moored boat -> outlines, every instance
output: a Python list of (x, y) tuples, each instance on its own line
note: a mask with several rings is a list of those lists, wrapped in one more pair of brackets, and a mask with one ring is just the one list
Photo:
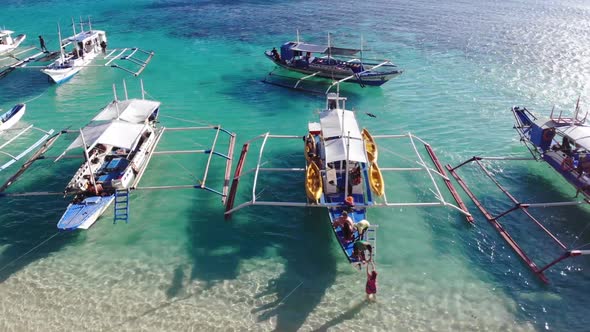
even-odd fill
[[(58, 27), (58, 33), (60, 41), (60, 57), (41, 71), (48, 76), (51, 81), (58, 84), (66, 81), (71, 78), (83, 68), (91, 63), (106, 47), (107, 40), (105, 31), (97, 30), (82, 31), (77, 34), (74, 28), (74, 35), (62, 40), (60, 30)], [(70, 51), (66, 52), (65, 47), (72, 46)]]
[(590, 199), (590, 126), (582, 119), (578, 119), (578, 110), (573, 117), (554, 117), (552, 113), (551, 117), (537, 117), (525, 107), (514, 106), (512, 110), (516, 120), (516, 128), (523, 142), (527, 144), (536, 159), (545, 161), (572, 185), (579, 192)]
[[(395, 135), (388, 134), (372, 136), (370, 143), (367, 135), (363, 135), (353, 111), (345, 109), (346, 98), (336, 93), (328, 93), (325, 108), (320, 114), (319, 122), (308, 123), (308, 131), (305, 136), (295, 135), (273, 135), (266, 133), (244, 143), (226, 206), (226, 219), (234, 212), (249, 205), (325, 208), (328, 213), (330, 225), (341, 249), (350, 263), (357, 267), (376, 258), (377, 225), (369, 223), (367, 216), (367, 209), (381, 207), (425, 207), (444, 206), (451, 207), (470, 217), (460, 197), (453, 195), (460, 207), (445, 200), (435, 177), (441, 177), (444, 181), (448, 180), (434, 152), (428, 143), (410, 133)], [(389, 202), (385, 194), (386, 184), (382, 171), (397, 172), (412, 172), (423, 171), (431, 182), (434, 201), (400, 202)], [(272, 199), (266, 199), (256, 190), (262, 174), (299, 173), (304, 172), (305, 202), (277, 200), (277, 194), (271, 195)], [(394, 167), (380, 168), (375, 161), (370, 160), (367, 147), (371, 145), (377, 151), (375, 139), (404, 139), (408, 139), (417, 160), (411, 161), (409, 167)], [(281, 159), (282, 168), (275, 165), (263, 166), (273, 161), (264, 159), (264, 150), (271, 138), (282, 140), (297, 140), (300, 144), (303, 137), (303, 150), (307, 168), (294, 167), (287, 165)], [(233, 207), (240, 179), (247, 174), (253, 174), (251, 200)], [(256, 166), (251, 170), (243, 172), (246, 158), (251, 147), (257, 140), (262, 140)], [(415, 142), (421, 142), (439, 171), (433, 171), (432, 167), (426, 164)], [(280, 184), (273, 189), (284, 190), (287, 183), (277, 178), (270, 182)], [(287, 144), (282, 143), (281, 147), (288, 149)], [(404, 158), (398, 162), (405, 162), (407, 158)], [(449, 190), (454, 191), (451, 184)]]
[(357, 49), (334, 47), (330, 45), (319, 45), (306, 43), (298, 40), (284, 43), (280, 48), (280, 52), (275, 48), (265, 51), (265, 56), (278, 66), (287, 70), (307, 75), (305, 78), (312, 77), (319, 77), (333, 80), (351, 82), (362, 85), (379, 86), (401, 74), (403, 71), (390, 61), (381, 59), (366, 60), (362, 58), (362, 49)]
[(26, 104), (17, 104), (7, 112), (0, 116), (0, 131), (9, 129), (13, 126), (22, 118), (25, 113), (26, 109)]
[(14, 31), (6, 30), (0, 30), (0, 55), (11, 52), (19, 46), (26, 38), (26, 34), (21, 34), (14, 38), (10, 35), (14, 34)]
[(80, 130), (80, 134), (61, 155), (63, 156), (67, 151), (80, 148), (84, 150), (85, 160), (65, 188), (64, 194), (75, 196), (58, 223), (58, 228), (68, 230), (90, 228), (114, 200), (119, 196), (127, 197), (128, 191), (139, 179), (147, 165), (161, 131), (156, 126), (160, 103), (156, 101), (135, 99), (121, 101), (115, 100), (108, 105), (86, 126)]

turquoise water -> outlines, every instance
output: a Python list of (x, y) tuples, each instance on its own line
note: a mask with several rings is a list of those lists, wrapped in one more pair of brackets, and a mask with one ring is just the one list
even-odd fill
[[(473, 206), (468, 204), (477, 221), (470, 227), (458, 213), (443, 209), (371, 209), (370, 222), (379, 224), (378, 243), (379, 294), (377, 304), (364, 304), (364, 277), (348, 266), (331, 234), (324, 211), (287, 208), (252, 207), (236, 212), (231, 222), (225, 222), (219, 198), (202, 191), (182, 190), (174, 191), (136, 191), (131, 198), (131, 223), (113, 225), (111, 210), (88, 232), (59, 233), (55, 226), (68, 201), (57, 197), (4, 198), (0, 227), (0, 330), (180, 331), (205, 330), (437, 330), (586, 331), (589, 260), (584, 258), (565, 261), (546, 272), (552, 284), (544, 285), (521, 262)], [(582, 1), (499, 1), (484, 3), (461, 1), (373, 1), (360, 7), (357, 1), (296, 1), (134, 1), (28, 2), (5, 0), (0, 24), (28, 36), (28, 43), (35, 44), (37, 34), (43, 34), (50, 50), (57, 47), (56, 21), (68, 32), (70, 17), (91, 15), (94, 28), (108, 31), (109, 47), (137, 46), (157, 52), (142, 78), (149, 96), (162, 102), (162, 125), (169, 127), (218, 123), (237, 134), (236, 158), (243, 142), (262, 133), (303, 135), (324, 102), (323, 97), (283, 89), (260, 82), (272, 67), (261, 52), (294, 37), (297, 27), (309, 42), (324, 42), (329, 31), (337, 44), (356, 47), (361, 34), (372, 51), (392, 59), (406, 70), (403, 75), (379, 88), (343, 87), (349, 106), (359, 110), (359, 121), (374, 134), (411, 132), (432, 143), (442, 162), (456, 164), (474, 155), (527, 155), (512, 129), (511, 105), (520, 104), (546, 112), (554, 105), (569, 112), (580, 95), (583, 110), (589, 102), (590, 7)], [(22, 122), (44, 128), (79, 128), (112, 98), (112, 84), (126, 80), (131, 96), (139, 96), (139, 80), (114, 70), (87, 68), (65, 85), (51, 86), (38, 70), (18, 70), (0, 81), (0, 108), (5, 110), (18, 102), (28, 102), (28, 111)], [(519, 199), (535, 202), (569, 200), (575, 191), (543, 164), (498, 161), (486, 164)], [(569, 246), (577, 247), (590, 242), (587, 207), (532, 211)], [(156, 156), (144, 178), (143, 185), (188, 183), (202, 177), (203, 157)], [(56, 163), (40, 161), (11, 190), (62, 190), (79, 161)], [(548, 262), (560, 252), (518, 214), (505, 220), (505, 226), (539, 264)], [(497, 214), (510, 207), (497, 189), (472, 167), (460, 171), (489, 208)], [(259, 186), (264, 196), (298, 200), (305, 194), (297, 176), (263, 180)], [(387, 194), (390, 200), (430, 199), (431, 194), (419, 185), (421, 178), (393, 176)], [(268, 149), (269, 165), (302, 165), (302, 143), (275, 144)], [(211, 138), (176, 133), (165, 137), (161, 149), (206, 147)], [(410, 156), (408, 147), (380, 141), (381, 161), (395, 164)], [(209, 174), (209, 184), (219, 186), (224, 171), (218, 169)], [(249, 180), (242, 183), (239, 200), (248, 199)], [(54, 155), (67, 145), (66, 139), (55, 144)], [(251, 152), (247, 167), (258, 157)], [(23, 144), (35, 140), (30, 133)]]

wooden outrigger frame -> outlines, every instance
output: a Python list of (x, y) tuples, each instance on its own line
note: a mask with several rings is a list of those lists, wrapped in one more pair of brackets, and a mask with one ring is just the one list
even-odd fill
[[(587, 199), (579, 201), (563, 202), (531, 203), (525, 203), (518, 200), (505, 188), (500, 183), (483, 164), (481, 160), (499, 160), (510, 161), (537, 160), (533, 158), (507, 157), (489, 157), (475, 156), (465, 161), (454, 167), (447, 164), (446, 168), (459, 184), (478, 208), (488, 221), (521, 259), (543, 282), (548, 283), (549, 281), (543, 273), (549, 268), (567, 258), (590, 254), (590, 250), (585, 250), (573, 248), (569, 248), (564, 243), (529, 212), (529, 208), (539, 208), (558, 207), (578, 205), (586, 203), (590, 203)], [(563, 252), (560, 256), (543, 266), (538, 266), (525, 252), (502, 225), (500, 219), (515, 211), (520, 211), (546, 234), (548, 235)], [(496, 215), (492, 215), (469, 188), (463, 179), (458, 174), (456, 170), (463, 166), (474, 162), (484, 173), (502, 192), (513, 204), (511, 208)]]

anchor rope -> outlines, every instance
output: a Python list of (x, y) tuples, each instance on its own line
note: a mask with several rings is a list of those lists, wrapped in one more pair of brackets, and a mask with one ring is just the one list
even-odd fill
[(48, 92), (47, 91), (47, 90), (43, 92), (37, 96), (30, 99), (24, 102), (23, 103), (25, 104), (33, 101), (39, 98)]
[[(590, 226), (590, 224), (586, 224), (586, 225), (575, 237), (573, 241), (570, 246), (570, 247), (574, 247), (574, 246), (580, 237)], [(589, 244), (586, 244), (581, 247), (588, 245)]]
[(26, 252), (25, 253), (6, 264), (1, 268), (0, 267), (0, 272), (1, 272), (6, 268), (22, 258), (30, 253), (50, 240), (61, 233), (62, 232), (56, 232), (56, 233), (43, 241)]

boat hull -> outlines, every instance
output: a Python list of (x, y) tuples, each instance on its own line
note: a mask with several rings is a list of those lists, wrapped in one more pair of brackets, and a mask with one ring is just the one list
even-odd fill
[[(9, 112), (5, 113), (5, 115), (8, 113), (15, 112), (5, 120), (4, 119), (0, 120), (1, 124), (0, 125), (0, 131), (9, 129), (10, 128), (16, 124), (24, 115), (26, 110), (26, 105), (24, 104), (19, 104), (15, 106)], [(3, 114), (2, 119), (4, 116)]]
[(58, 84), (66, 82), (79, 72), (82, 69), (78, 67), (69, 67), (71, 68), (51, 69), (48, 68), (40, 70), (49, 77), (52, 82)]
[(87, 229), (93, 225), (97, 220), (112, 203), (115, 199), (115, 195), (111, 195), (109, 196), (98, 196), (85, 198), (82, 202), (74, 203), (70, 203), (57, 225), (59, 229), (64, 230)]
[[(307, 75), (315, 74), (316, 77), (319, 77), (332, 80), (340, 80), (348, 77), (354, 74), (352, 71), (339, 71), (333, 70), (332, 66), (315, 66), (311, 65), (307, 67), (300, 67), (289, 65), (280, 61), (274, 60), (272, 56), (265, 52), (266, 57), (274, 63), (284, 69), (295, 72)], [(366, 72), (357, 76), (357, 78), (350, 79), (344, 82), (354, 83), (372, 86), (380, 86), (403, 73), (400, 69), (395, 71), (385, 72), (381, 73), (377, 72)]]

